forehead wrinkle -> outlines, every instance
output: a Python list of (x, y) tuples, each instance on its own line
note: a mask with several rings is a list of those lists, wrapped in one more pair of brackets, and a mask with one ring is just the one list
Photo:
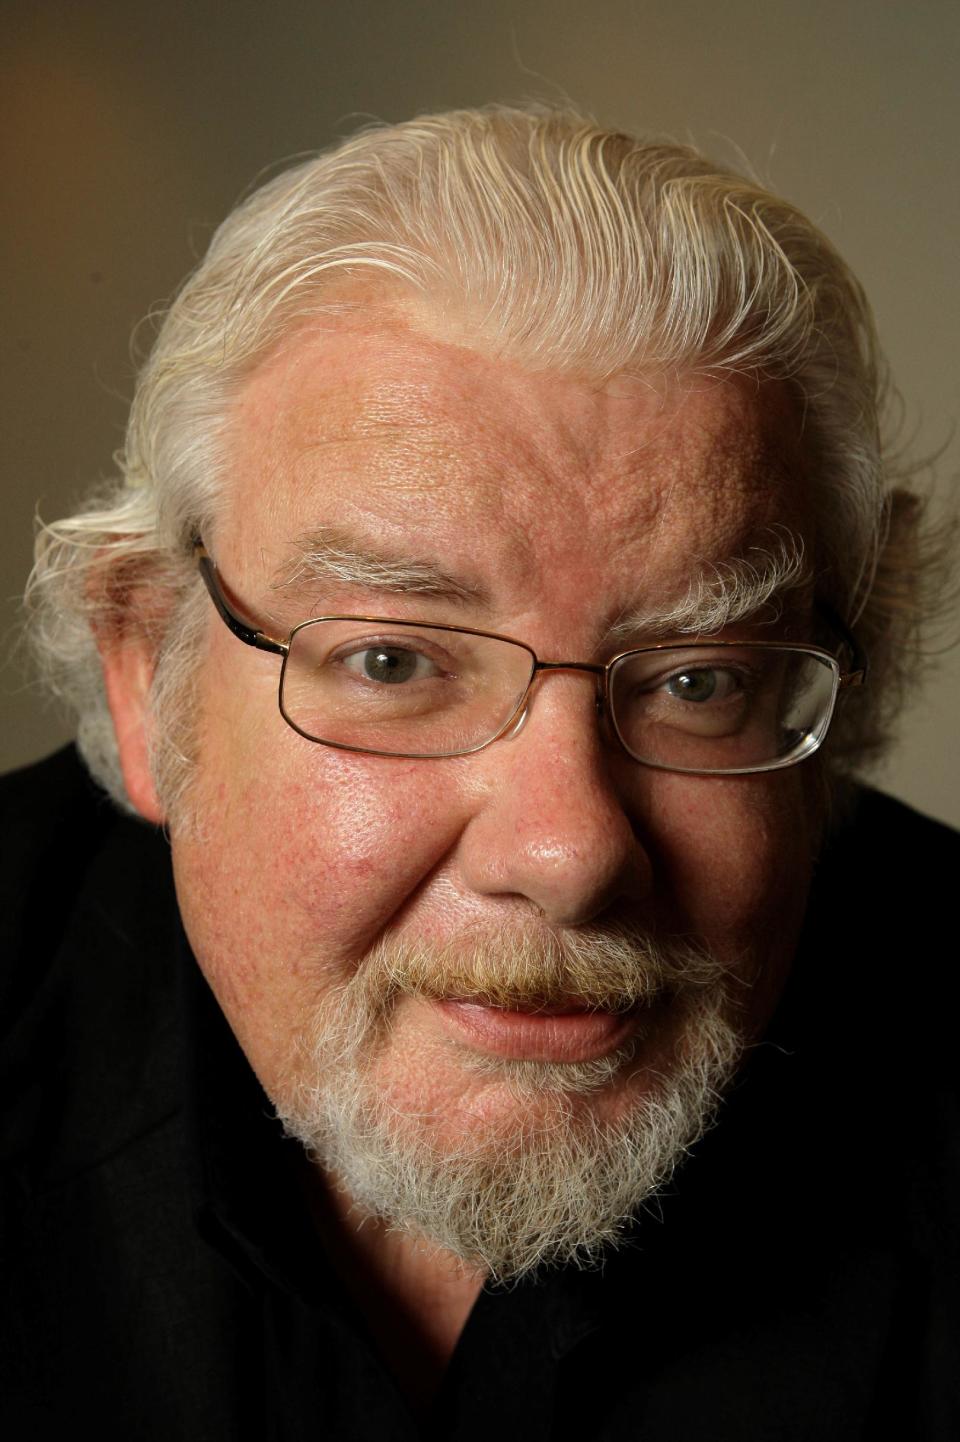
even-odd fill
[[(465, 404), (461, 414), (470, 424), (451, 424), (448, 406), (437, 404), (432, 370), (421, 377), (422, 357), (365, 355), (370, 346), (359, 345), (367, 366), (358, 373), (350, 366), (333, 366), (328, 355), (315, 356), (315, 348), (281, 353), (255, 376), (237, 401), (236, 412), (269, 467), (271, 453), (288, 458), (285, 473), (301, 483), (327, 479), (349, 491), (354, 466), (364, 481), (372, 479), (382, 488), (399, 493), (433, 491), (463, 471), (465, 457), (478, 448), (476, 408)], [(282, 481), (283, 473), (271, 477)]]
[[(748, 526), (770, 519), (797, 473), (790, 443), (785, 449), (782, 428), (772, 429), (773, 416), (757, 406), (752, 393), (730, 385), (703, 388), (684, 386), (662, 399), (660, 413), (645, 419), (643, 437), (634, 445), (629, 440), (606, 455), (598, 490), (587, 471), (583, 497), (601, 518), (607, 508), (627, 545), (631, 534), (642, 540), (648, 554), (674, 546), (695, 517), (696, 531), (721, 558), (734, 551)], [(705, 411), (683, 411), (683, 404), (702, 394), (711, 403)], [(624, 493), (632, 493), (629, 514), (623, 510)]]
[(308, 485), (319, 479), (342, 488), (345, 497), (350, 495), (354, 467), (359, 468), (360, 478), (365, 485), (374, 484), (379, 491), (394, 495), (436, 493), (462, 476), (466, 462), (466, 447), (454, 445), (439, 426), (382, 426), (356, 435), (345, 434), (300, 441), (294, 470), (295, 479)]

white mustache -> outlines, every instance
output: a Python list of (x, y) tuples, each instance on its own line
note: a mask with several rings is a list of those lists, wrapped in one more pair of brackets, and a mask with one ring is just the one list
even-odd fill
[(627, 922), (613, 923), (558, 932), (512, 928), (492, 937), (487, 933), (464, 936), (441, 946), (397, 937), (383, 940), (370, 951), (348, 988), (359, 987), (369, 1005), (375, 999), (382, 1006), (398, 995), (471, 1001), (511, 1009), (559, 1008), (565, 1006), (621, 1012), (648, 1005), (665, 993), (700, 992), (717, 986), (728, 974), (728, 968), (689, 941), (677, 938), (659, 942), (637, 925)]

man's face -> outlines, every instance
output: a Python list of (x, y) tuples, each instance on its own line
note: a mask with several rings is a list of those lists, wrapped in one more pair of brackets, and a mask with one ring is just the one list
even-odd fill
[[(380, 1127), (419, 1135), (435, 1160), (490, 1149), (558, 1126), (614, 1128), (656, 1106), (665, 1082), (689, 1057), (703, 993), (684, 958), (708, 958), (706, 991), (743, 1036), (763, 1028), (794, 952), (816, 838), (810, 767), (752, 776), (703, 777), (653, 770), (633, 762), (599, 724), (594, 679), (581, 671), (540, 676), (522, 727), (474, 755), (438, 760), (373, 757), (312, 744), (285, 725), (277, 709), (278, 658), (240, 646), (212, 611), (201, 686), (198, 769), (191, 800), (202, 826), (172, 835), (177, 888), (188, 933), (199, 962), (268, 1094), (289, 1114), (308, 1092), (336, 1088), (331, 1046), (352, 1070), (354, 1090), (376, 1100)], [(621, 378), (603, 386), (527, 371), (397, 325), (354, 322), (298, 335), (250, 378), (237, 400), (228, 431), (229, 505), (208, 545), (229, 588), (275, 636), (314, 614), (353, 614), (456, 624), (520, 638), (546, 660), (600, 661), (651, 638), (641, 622), (683, 599), (699, 569), (745, 555), (785, 525), (813, 550), (796, 421), (785, 393), (694, 379), (672, 387)], [(558, 1003), (550, 984), (566, 942), (604, 945), (635, 933), (640, 999), (661, 953), (667, 979), (652, 1002), (614, 1013), (591, 997)], [(286, 584), (306, 546), (333, 527), (343, 573), (358, 555), (385, 561), (379, 576), (317, 574)], [(726, 639), (802, 639), (810, 633), (798, 591), (777, 623), (736, 625)], [(487, 977), (505, 967), (506, 991), (492, 1007), (463, 980), (465, 956)], [(509, 1004), (519, 968), (527, 968), (544, 1009)], [(391, 989), (381, 980), (396, 957), (420, 979)], [(333, 1147), (331, 1166), (352, 1186), (349, 1162)], [(424, 592), (391, 583), (401, 563)], [(623, 618), (638, 617), (636, 637), (624, 639)]]

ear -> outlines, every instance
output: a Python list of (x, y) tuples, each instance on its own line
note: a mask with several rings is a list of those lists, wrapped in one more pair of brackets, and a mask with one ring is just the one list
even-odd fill
[(98, 642), (107, 698), (116, 737), (122, 773), (128, 798), (140, 815), (157, 826), (163, 824), (165, 815), (156, 792), (149, 763), (151, 726), (150, 691), (154, 669), (154, 655), (148, 639), (124, 628), (99, 634)]

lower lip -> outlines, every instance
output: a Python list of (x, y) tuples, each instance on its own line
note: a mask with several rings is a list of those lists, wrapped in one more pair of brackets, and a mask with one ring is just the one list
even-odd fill
[(590, 1010), (522, 1012), (465, 1001), (443, 1000), (435, 1003), (446, 1028), (460, 1041), (479, 1051), (511, 1059), (547, 1062), (582, 1062), (604, 1057), (624, 1044), (637, 1026), (636, 1012), (618, 1013)]

